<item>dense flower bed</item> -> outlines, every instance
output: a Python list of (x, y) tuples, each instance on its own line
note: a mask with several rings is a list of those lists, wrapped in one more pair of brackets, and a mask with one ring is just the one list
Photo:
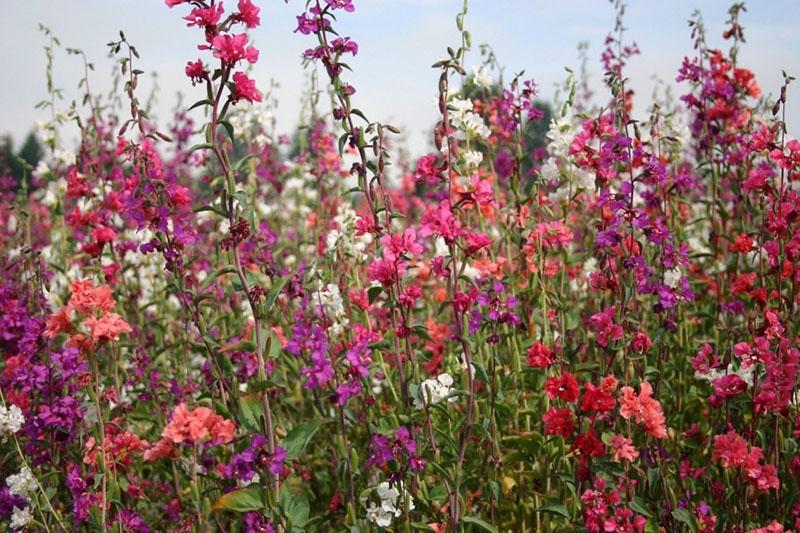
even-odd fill
[[(538, 101), (535, 82), (517, 77), (499, 84), (491, 52), (473, 69), (466, 3), (456, 19), (463, 41), (433, 66), (440, 75), (431, 152), (413, 160), (397, 146), (397, 128), (365, 118), (346, 62), (359, 46), (335, 31), (337, 17), (357, 16), (352, 0), (309, 1), (294, 30), (310, 44), (305, 56), (331, 98), (309, 92), (307, 122), (291, 139), (272, 132), (269, 114), (274, 103), (246, 70), (260, 58), (246, 31), (262, 23), (253, 1), (166, 0), (170, 14), (197, 28), (199, 56), (186, 59), (187, 88), (205, 113), (178, 112), (168, 129), (153, 123), (136, 93), (143, 60), (123, 35), (109, 47), (119, 60), (120, 96), (104, 102), (83, 79), (84, 103), (61, 116), (50, 98), (53, 121), (44, 128), (50, 155), (19, 184), (5, 177), (0, 192), (0, 306), (1, 529), (135, 531), (417, 531), (696, 531), (781, 532), (800, 527), (800, 418), (796, 394), (800, 325), (800, 142), (787, 137), (784, 123), (785, 87), (776, 102), (763, 99), (753, 74), (735, 59), (744, 38), (740, 4), (731, 8), (723, 49), (712, 47), (699, 17), (691, 20), (694, 47), (677, 72), (685, 94), (636, 111), (623, 72), (637, 45), (623, 41), (622, 4), (602, 57), (606, 84), (590, 88), (578, 74), (568, 77), (552, 117)], [(69, 118), (80, 124), (80, 145), (72, 152), (57, 142), (58, 123)], [(531, 133), (537, 127), (548, 130), (543, 148)]]

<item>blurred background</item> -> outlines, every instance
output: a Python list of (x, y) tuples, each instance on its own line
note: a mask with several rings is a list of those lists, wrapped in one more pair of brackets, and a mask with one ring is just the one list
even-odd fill
[[(48, 26), (65, 47), (81, 48), (96, 67), (90, 76), (93, 92), (109, 92), (115, 62), (108, 57), (106, 43), (117, 38), (121, 29), (140, 52), (138, 67), (146, 72), (138, 93), (142, 101), (153, 93), (153, 114), (164, 127), (177, 105), (188, 105), (203, 97), (201, 87), (193, 88), (183, 72), (186, 61), (207, 56), (196, 49), (200, 34), (181, 19), (189, 11), (185, 5), (170, 10), (162, 0), (25, 0), (4, 3), (4, 14), (0, 21), (0, 72), (0, 131), (15, 154), (23, 151), (36, 122), (47, 120), (49, 112), (35, 109), (35, 104), (46, 97), (46, 39), (38, 24)], [(359, 54), (349, 63), (355, 71), (344, 76), (356, 88), (355, 103), (371, 119), (394, 124), (402, 129), (409, 149), (417, 154), (429, 148), (430, 130), (437, 113), (435, 98), (438, 73), (429, 66), (446, 53), (446, 47), (460, 45), (454, 21), (463, 0), (357, 0), (355, 13), (340, 15), (337, 30), (359, 43)], [(585, 43), (591, 86), (598, 101), (606, 102), (600, 59), (605, 36), (614, 28), (614, 7), (605, 0), (471, 0), (465, 26), (473, 35), (473, 48), (465, 61), (468, 68), (481, 63), (479, 44), (490, 44), (508, 80), (520, 70), (537, 81), (543, 101), (551, 99), (566, 76), (565, 67), (580, 70), (579, 43)], [(636, 116), (644, 117), (656, 85), (671, 88), (676, 98), (687, 89), (673, 82), (683, 57), (693, 52), (687, 21), (696, 8), (703, 14), (710, 47), (729, 48), (721, 36), (730, 2), (718, 0), (632, 0), (626, 11), (627, 40), (637, 42), (642, 54), (632, 59), (625, 71), (635, 92)], [(261, 26), (252, 32), (252, 39), (262, 54), (251, 72), (263, 92), (269, 91), (279, 104), (274, 113), (278, 132), (291, 133), (301, 117), (302, 96), (308, 87), (308, 73), (303, 70), (300, 54), (315, 43), (313, 37), (293, 32), (303, 1), (259, 0)], [(750, 1), (742, 18), (747, 41), (739, 56), (741, 66), (753, 69), (764, 94), (776, 94), (782, 82), (782, 69), (797, 77), (800, 72), (800, 4), (797, 0)], [(54, 59), (54, 85), (63, 90), (62, 110), (81, 95), (77, 86), (83, 70), (81, 59), (60, 49)], [(800, 125), (800, 81), (790, 87), (787, 109), (790, 135), (797, 136)], [(76, 139), (67, 132), (62, 139), (68, 144)], [(235, 0), (224, 1), (229, 10), (235, 9)]]

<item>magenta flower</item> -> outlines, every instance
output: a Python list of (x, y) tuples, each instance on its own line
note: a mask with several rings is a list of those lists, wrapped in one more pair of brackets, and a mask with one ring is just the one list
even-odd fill
[(262, 95), (255, 86), (255, 82), (242, 72), (237, 72), (233, 74), (234, 88), (232, 94), (232, 100), (234, 103), (240, 100), (246, 100), (250, 102), (262, 102)]
[(247, 46), (247, 35), (244, 33), (232, 35), (219, 35), (213, 38), (212, 42), (212, 46), (214, 50), (214, 57), (221, 59), (224, 62), (233, 65), (242, 60), (246, 60), (251, 64), (256, 62), (260, 53), (254, 46)]

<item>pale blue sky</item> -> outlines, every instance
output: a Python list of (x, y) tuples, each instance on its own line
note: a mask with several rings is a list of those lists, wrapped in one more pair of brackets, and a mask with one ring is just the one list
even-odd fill
[[(163, 120), (174, 105), (177, 91), (185, 92), (188, 102), (200, 97), (182, 74), (185, 61), (197, 58), (198, 30), (184, 26), (185, 8), (168, 9), (161, 0), (19, 0), (6, 2), (0, 24), (0, 67), (5, 81), (0, 86), (0, 132), (9, 131), (19, 140), (35, 121), (46, 117), (33, 106), (45, 96), (43, 37), (36, 29), (40, 22), (52, 28), (65, 45), (84, 49), (97, 67), (91, 82), (97, 90), (108, 90), (112, 62), (107, 59), (105, 45), (121, 28), (141, 52), (141, 69), (158, 72), (161, 91), (156, 114)], [(350, 63), (355, 72), (345, 76), (358, 90), (354, 102), (371, 118), (403, 126), (415, 153), (424, 149), (428, 141), (426, 133), (436, 115), (434, 100), (437, 75), (429, 66), (445, 52), (446, 46), (458, 44), (454, 21), (462, 0), (356, 0), (356, 13), (341, 15), (338, 30), (360, 43), (360, 54)], [(600, 91), (601, 70), (599, 62), (603, 39), (613, 25), (612, 5), (603, 0), (471, 0), (466, 23), (475, 43), (466, 63), (472, 66), (480, 61), (477, 44), (490, 43), (509, 74), (521, 70), (538, 81), (543, 97), (551, 96), (555, 85), (565, 78), (564, 66), (577, 67), (577, 42), (588, 41), (594, 85)], [(643, 53), (631, 61), (627, 74), (642, 104), (646, 104), (653, 89), (653, 74), (671, 83), (683, 56), (692, 51), (687, 20), (696, 7), (704, 14), (711, 45), (728, 47), (720, 36), (730, 2), (718, 0), (631, 0), (626, 19), (630, 38), (637, 42)], [(262, 54), (253, 74), (263, 88), (270, 77), (279, 81), (278, 130), (289, 131), (297, 120), (304, 80), (299, 58), (302, 51), (313, 44), (312, 37), (293, 33), (295, 17), (304, 7), (303, 1), (255, 0), (262, 8), (262, 26), (252, 34)], [(776, 93), (781, 83), (781, 69), (800, 75), (800, 4), (798, 0), (751, 1), (743, 18), (747, 40), (739, 61), (754, 70), (764, 91)], [(66, 101), (76, 97), (80, 60), (63, 54), (56, 58), (56, 84), (65, 89)], [(800, 81), (789, 93), (789, 132), (797, 137), (800, 126)], [(236, 0), (224, 2), (233, 9)]]

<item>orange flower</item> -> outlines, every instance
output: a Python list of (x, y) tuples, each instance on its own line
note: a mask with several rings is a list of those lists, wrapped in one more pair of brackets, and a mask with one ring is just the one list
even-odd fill
[(185, 403), (181, 403), (175, 408), (171, 420), (163, 430), (162, 436), (176, 444), (186, 441), (193, 443), (209, 441), (215, 444), (225, 444), (232, 441), (235, 426), (233, 422), (222, 417), (207, 407), (199, 407), (189, 412)]
[(172, 441), (166, 438), (162, 438), (145, 451), (143, 455), (144, 460), (148, 462), (154, 461), (160, 458), (176, 458), (177, 454)]
[(624, 461), (633, 461), (640, 455), (637, 449), (633, 447), (632, 439), (624, 437), (623, 435), (616, 434), (611, 437), (610, 444), (615, 448), (614, 460), (618, 462)]
[(60, 333), (68, 330), (71, 326), (69, 315), (69, 309), (65, 307), (61, 309), (54, 314), (50, 316), (45, 330), (43, 334), (45, 338), (52, 339)]
[(93, 339), (97, 342), (104, 340), (113, 341), (117, 341), (121, 333), (128, 333), (132, 331), (131, 326), (119, 315), (115, 313), (108, 313), (98, 318), (91, 316), (86, 319), (84, 323), (90, 330)]
[(663, 438), (667, 436), (664, 415), (660, 403), (656, 400), (652, 398), (652, 388), (647, 381), (643, 381), (640, 386), (640, 393), (638, 397), (635, 394), (634, 389), (628, 386), (622, 387), (620, 390), (622, 394), (619, 399), (620, 403), (620, 415), (626, 419), (630, 419), (632, 415), (637, 422), (644, 425), (647, 432), (657, 438)]
[(113, 310), (115, 303), (111, 289), (108, 285), (104, 284), (98, 287), (94, 287), (93, 283), (89, 280), (76, 280), (71, 283), (70, 288), (72, 294), (67, 306), (68, 308), (73, 309), (81, 313), (90, 313), (96, 310), (107, 312)]

